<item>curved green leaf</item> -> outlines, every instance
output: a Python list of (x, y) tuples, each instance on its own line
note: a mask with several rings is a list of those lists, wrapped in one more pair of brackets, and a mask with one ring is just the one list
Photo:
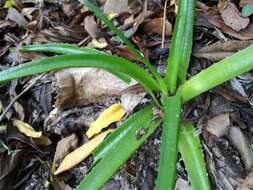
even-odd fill
[[(89, 48), (81, 48), (75, 45), (70, 44), (58, 43), (46, 43), (48, 44), (32, 45), (24, 46), (19, 49), (20, 51), (29, 52), (49, 52), (59, 54), (97, 54), (106, 55), (106, 53), (99, 51), (95, 49)], [(122, 80), (127, 83), (131, 83), (131, 79), (127, 74), (118, 72), (111, 70), (109, 70), (107, 71), (113, 74)]]
[(183, 84), (180, 89), (182, 97), (182, 101), (185, 102), (201, 94), (202, 93), (207, 91), (218, 85), (239, 75), (249, 71), (253, 69), (253, 61), (252, 57), (253, 51), (253, 45), (250, 46), (219, 62), (202, 71)]
[(152, 91), (159, 90), (158, 85), (154, 79), (148, 75), (149, 74), (138, 66), (124, 59), (115, 56), (94, 54), (77, 54), (75, 55), (63, 55), (52, 57), (35, 60), (9, 69), (4, 71), (0, 72), (0, 84), (16, 78), (32, 75), (44, 72), (52, 71), (72, 67), (91, 67), (102, 68), (107, 70), (118, 71), (123, 73), (127, 73), (130, 76), (136, 80), (152, 95), (153, 95)]
[[(105, 143), (103, 143), (97, 153), (97, 157), (103, 158), (97, 163), (95, 165), (90, 172), (79, 185), (78, 190), (85, 190), (89, 189), (96, 190), (101, 188), (111, 177), (119, 168), (144, 142), (154, 131), (158, 127), (161, 122), (158, 120), (152, 120), (153, 116), (152, 107), (148, 107), (138, 112), (130, 118), (131, 122), (127, 121), (129, 126), (124, 126), (122, 131), (128, 130), (124, 134), (118, 136), (116, 129), (116, 135), (113, 133), (109, 136)], [(138, 137), (138, 129), (144, 130), (144, 134)]]
[(136, 57), (139, 60), (144, 64), (145, 64), (150, 71), (154, 76), (158, 82), (159, 84), (159, 86), (164, 94), (167, 94), (167, 87), (164, 80), (162, 78), (158, 72), (144, 56), (131, 44), (127, 38), (111, 21), (103, 14), (101, 10), (94, 5), (90, 0), (83, 0), (84, 4), (93, 12), (94, 12), (97, 17), (101, 20), (118, 36), (126, 45), (133, 53)]
[(133, 127), (138, 126), (148, 127), (150, 123), (150, 119), (152, 118), (153, 114), (153, 112), (151, 112), (150, 106), (136, 113), (129, 118), (111, 134), (108, 137), (95, 151), (94, 154), (94, 163), (95, 163), (104, 157), (111, 150), (124, 138), (128, 135), (129, 131), (132, 130)]
[(204, 157), (201, 146), (200, 141), (197, 135), (194, 134), (194, 129), (192, 125), (188, 125), (186, 126), (182, 126), (179, 138), (179, 150), (181, 154), (183, 160), (192, 186), (194, 190), (210, 190), (212, 189), (210, 183), (206, 169), (205, 164)]
[(24, 46), (18, 49), (21, 51), (28, 52), (49, 52), (59, 54), (107, 54), (105, 53), (92, 48), (81, 48), (75, 45), (63, 43), (46, 43), (48, 44), (30, 45)]
[(169, 97), (165, 96), (163, 98), (163, 103), (164, 115), (163, 122), (164, 120), (163, 126), (161, 143), (160, 152), (160, 157), (158, 169), (157, 188), (157, 190), (174, 190), (174, 188), (176, 177), (176, 167), (178, 151), (179, 122), (180, 118), (181, 106), (181, 98), (180, 94), (175, 94), (177, 95)]
[(187, 10), (186, 17), (185, 27), (184, 31), (183, 46), (181, 54), (181, 59), (179, 67), (179, 71), (178, 75), (179, 83), (182, 84), (186, 81), (186, 77), (189, 64), (190, 60), (191, 50), (192, 50), (193, 36), (194, 20), (195, 10), (195, 0), (188, 0)]
[(181, 82), (185, 81), (186, 74), (190, 58), (192, 43), (193, 24), (195, 7), (195, 0), (180, 0), (179, 3), (179, 10), (177, 14), (176, 21), (173, 32), (172, 41), (172, 45), (169, 53), (169, 57), (167, 61), (166, 76), (166, 80), (169, 92), (174, 95), (177, 87), (177, 79), (179, 78)]

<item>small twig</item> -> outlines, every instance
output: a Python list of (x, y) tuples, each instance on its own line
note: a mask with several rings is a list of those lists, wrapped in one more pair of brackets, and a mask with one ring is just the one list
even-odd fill
[(38, 77), (31, 81), (29, 85), (20, 93), (13, 99), (11, 101), (8, 106), (7, 106), (3, 112), (0, 116), (0, 121), (2, 121), (5, 116), (16, 101), (21, 97), (35, 85), (37, 81), (43, 77), (45, 75), (40, 75), (42, 76)]

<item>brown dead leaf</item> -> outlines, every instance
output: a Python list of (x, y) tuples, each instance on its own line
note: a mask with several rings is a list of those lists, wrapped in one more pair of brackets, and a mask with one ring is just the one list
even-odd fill
[(22, 160), (24, 153), (21, 151), (16, 151), (9, 155), (6, 154), (8, 153), (1, 153), (0, 156), (0, 189), (5, 190), (10, 189), (18, 182), (19, 178), (20, 171), (22, 168)]
[(134, 33), (137, 31), (140, 25), (141, 24), (142, 24), (145, 18), (145, 16), (147, 13), (148, 2), (149, 1), (145, 0), (143, 6), (142, 10), (138, 16), (134, 19), (133, 32)]
[(48, 146), (52, 144), (52, 141), (46, 136), (42, 136), (39, 138), (33, 138), (33, 141), (37, 144), (43, 146)]
[(250, 21), (248, 17), (243, 17), (237, 8), (235, 4), (229, 1), (220, 1), (219, 5), (220, 9), (221, 16), (224, 21), (225, 24), (233, 29), (233, 30), (238, 31), (239, 31), (246, 28), (248, 25)]
[(76, 15), (77, 12), (79, 12), (81, 5), (79, 2), (80, 1), (63, 1), (62, 8), (63, 11), (66, 16), (71, 17), (75, 15)]
[(55, 153), (54, 157), (54, 161), (53, 165), (55, 165), (55, 167), (58, 167), (60, 163), (66, 155), (73, 151), (73, 150), (77, 148), (78, 144), (78, 138), (76, 134), (73, 134), (60, 140), (57, 144)]
[(56, 103), (56, 107), (62, 108), (85, 105), (92, 103), (102, 103), (106, 97), (111, 96), (119, 95), (121, 91), (132, 85), (137, 82), (133, 81), (129, 84), (128, 84), (106, 71), (100, 69), (92, 68), (72, 68), (74, 69), (69, 69), (62, 71), (60, 71), (55, 74), (57, 82), (56, 85), (59, 88)]
[(54, 175), (58, 175), (58, 174), (68, 170), (70, 169), (82, 161), (89, 156), (92, 152), (104, 139), (112, 130), (107, 130), (107, 131), (100, 134), (89, 141), (66, 156), (63, 160), (60, 165), (54, 173)]
[(104, 5), (104, 12), (105, 14), (114, 13), (129, 12), (128, 1), (129, 0), (106, 0), (105, 4)]
[(253, 4), (253, 0), (240, 0), (240, 4), (239, 2), (240, 7), (245, 7), (243, 6), (248, 5)]
[(23, 42), (23, 44), (28, 44), (26, 45), (33, 44), (38, 44), (51, 42), (70, 43), (78, 43), (85, 38), (86, 34), (82, 26), (68, 26), (64, 25), (66, 26), (57, 26), (42, 30), (40, 32), (31, 34), (27, 36), (27, 37)]
[(100, 29), (99, 29), (95, 20), (95, 19), (94, 15), (89, 15), (85, 17), (84, 22), (84, 28), (87, 33), (92, 37), (90, 38), (97, 39), (95, 38), (99, 37), (99, 33)]
[(236, 127), (231, 127), (229, 133), (229, 137), (231, 142), (235, 148), (239, 151), (242, 158), (244, 162), (245, 167), (248, 171), (249, 170), (252, 168), (253, 164), (253, 160), (252, 151), (250, 147), (250, 144), (246, 136), (241, 130), (240, 128)]
[[(144, 21), (141, 25), (141, 30), (146, 33), (157, 34), (162, 35), (163, 33), (163, 25), (164, 19), (162, 18), (156, 18), (152, 19), (148, 19)], [(167, 20), (165, 22), (165, 36), (169, 37), (170, 36), (171, 36), (172, 31), (172, 27), (171, 23)]]
[(251, 170), (248, 174), (245, 179), (240, 185), (237, 189), (238, 190), (252, 190), (253, 186), (253, 169), (251, 169)]
[(27, 26), (28, 22), (22, 14), (18, 12), (15, 8), (9, 8), (8, 13), (6, 19), (10, 20), (14, 22), (20, 26), (20, 27), (25, 28)]
[(253, 23), (251, 22), (245, 29), (238, 32), (234, 30), (230, 27), (225, 24), (220, 15), (215, 15), (217, 16), (207, 16), (208, 22), (219, 28), (224, 32), (231, 36), (241, 40), (248, 40), (253, 39)]
[(230, 122), (229, 113), (223, 113), (225, 114), (221, 114), (210, 119), (208, 121), (206, 130), (217, 137), (221, 137), (227, 134), (229, 130)]
[(128, 114), (133, 111), (136, 106), (143, 100), (146, 94), (147, 93), (144, 92), (140, 93), (126, 93), (122, 94), (121, 99), (121, 103), (126, 113)]
[(125, 46), (120, 47), (120, 46), (118, 47), (112, 47), (112, 51), (115, 51), (116, 54), (121, 57), (127, 58), (128, 60), (137, 61), (138, 61), (138, 60), (134, 54)]
[(243, 41), (235, 40), (231, 40), (229, 41), (224, 41), (226, 42), (219, 41), (213, 44), (209, 45), (197, 50), (198, 49), (194, 49), (193, 52), (193, 54), (195, 57), (208, 59), (212, 61), (218, 61), (225, 58), (230, 56), (238, 51), (247, 47), (253, 43), (253, 41)]

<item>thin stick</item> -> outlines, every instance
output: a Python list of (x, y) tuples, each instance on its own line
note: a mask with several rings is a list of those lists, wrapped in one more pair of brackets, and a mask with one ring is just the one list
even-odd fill
[(21, 97), (33, 87), (39, 79), (40, 79), (45, 75), (42, 75), (38, 77), (31, 81), (29, 85), (20, 93), (13, 99), (11, 101), (9, 104), (0, 116), (0, 121), (2, 121), (5, 116), (16, 101)]

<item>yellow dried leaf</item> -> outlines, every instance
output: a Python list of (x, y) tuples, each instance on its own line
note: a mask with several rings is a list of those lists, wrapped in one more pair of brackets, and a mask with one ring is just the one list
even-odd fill
[(115, 17), (118, 16), (118, 13), (109, 13), (107, 17), (108, 17), (109, 20), (111, 20)]
[(107, 42), (100, 42), (96, 39), (94, 39), (96, 38), (92, 39), (92, 44), (97, 48), (102, 49), (106, 47), (108, 45)]
[(33, 141), (37, 144), (43, 146), (48, 146), (53, 143), (52, 142), (47, 136), (42, 135), (40, 138), (34, 138)]
[(102, 129), (107, 127), (112, 123), (119, 121), (125, 114), (125, 112), (122, 105), (120, 104), (114, 104), (111, 106), (99, 115), (98, 119), (94, 122), (92, 123), (90, 127), (86, 133), (89, 139), (90, 138), (94, 135), (99, 133)]
[(178, 11), (178, 3), (179, 5), (178, 0), (171, 0), (170, 2), (170, 6), (176, 5), (175, 6), (175, 13), (179, 12)]
[(12, 0), (6, 0), (4, 6), (4, 8), (8, 9), (12, 7), (13, 3)]
[(13, 120), (14, 127), (15, 125), (21, 133), (23, 133), (27, 136), (34, 138), (40, 138), (42, 136), (42, 132), (40, 130), (39, 132), (34, 130), (33, 127), (26, 123), (20, 120)]
[(92, 152), (104, 139), (112, 130), (108, 130), (104, 132), (95, 137), (88, 142), (83, 145), (72, 152), (66, 156), (63, 160), (60, 165), (54, 173), (54, 175), (58, 175), (58, 174), (68, 170), (70, 169), (82, 161), (89, 156)]
[[(115, 17), (118, 16), (118, 13), (109, 13), (107, 16), (108, 19), (111, 20)], [(108, 26), (103, 22), (102, 21), (101, 28), (105, 28)]]

